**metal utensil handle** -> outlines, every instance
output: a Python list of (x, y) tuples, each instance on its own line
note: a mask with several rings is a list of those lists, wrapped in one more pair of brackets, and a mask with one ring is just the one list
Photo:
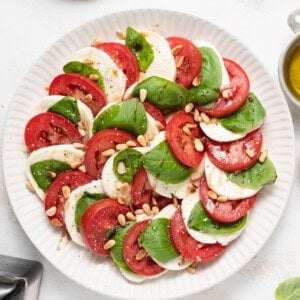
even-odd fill
[(291, 28), (294, 33), (296, 33), (300, 32), (300, 9), (296, 9), (298, 10), (294, 10), (288, 17), (288, 24), (290, 28)]

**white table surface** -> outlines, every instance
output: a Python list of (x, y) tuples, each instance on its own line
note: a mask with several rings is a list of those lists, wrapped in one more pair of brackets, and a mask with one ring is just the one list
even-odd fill
[[(206, 19), (220, 26), (234, 35), (255, 53), (258, 58), (264, 65), (278, 85), (277, 70), (277, 63), (281, 51), (293, 35), (287, 25), (286, 18), (291, 11), (300, 7), (300, 0), (223, 0), (187, 0), (183, 1), (177, 0), (164, 1), (160, 0), (58, 0), (0, 0), (0, 76), (1, 80), (0, 113), (0, 129), (2, 134), (6, 114), (15, 91), (29, 68), (35, 61), (39, 55), (55, 41), (73, 28), (99, 16), (124, 9), (153, 8), (171, 9), (193, 14)], [(296, 174), (288, 205), (278, 227), (260, 252), (243, 268), (233, 276), (209, 290), (188, 298), (192, 300), (199, 299), (213, 300), (217, 299), (228, 300), (259, 300), (274, 299), (274, 292), (279, 282), (287, 278), (300, 275), (300, 240), (299, 236), (300, 216), (299, 152), (300, 148), (300, 109), (298, 113), (291, 107), (296, 136)], [(108, 298), (90, 291), (75, 283), (56, 270), (34, 247), (16, 220), (6, 195), (2, 172), (0, 178), (0, 254), (3, 254), (38, 260), (44, 264), (44, 275), (40, 292), (40, 299), (45, 300), (56, 299), (73, 300), (80, 299), (91, 300)]]

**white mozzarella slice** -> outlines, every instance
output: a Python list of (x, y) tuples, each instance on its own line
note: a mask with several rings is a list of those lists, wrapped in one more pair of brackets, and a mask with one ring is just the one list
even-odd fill
[(261, 188), (256, 189), (244, 188), (230, 181), (225, 172), (213, 164), (206, 154), (205, 159), (205, 171), (207, 183), (210, 189), (218, 194), (226, 197), (230, 200), (238, 200), (254, 196)]
[[(86, 135), (84, 136), (84, 140), (86, 141), (93, 135), (92, 131), (93, 123), (94, 120), (92, 112), (89, 107), (82, 102), (78, 100), (77, 99), (77, 103), (80, 116), (80, 120), (83, 124), (83, 128), (85, 128)], [(33, 115), (35, 115), (42, 112), (46, 112), (49, 108), (60, 100), (66, 96), (56, 95), (50, 95), (52, 96), (47, 96), (43, 98), (42, 99), (38, 104), (38, 105), (34, 107), (33, 111)]]
[[(173, 271), (185, 269), (193, 263), (193, 261), (186, 259), (182, 259), (184, 258), (180, 255), (175, 258), (165, 263), (162, 263), (152, 258), (156, 263), (167, 270), (171, 270)], [(161, 210), (158, 214), (153, 217), (153, 219), (164, 218), (171, 219), (173, 215), (177, 209), (173, 204), (169, 204)]]
[(109, 197), (114, 198), (119, 198), (123, 200), (127, 203), (132, 200), (131, 199), (131, 184), (122, 182), (118, 179), (114, 173), (113, 168), (113, 163), (115, 156), (116, 158), (117, 153), (116, 153), (110, 157), (106, 162), (103, 169), (102, 173), (102, 177), (103, 187), (105, 192)]
[(173, 55), (170, 48), (169, 44), (165, 38), (161, 35), (155, 32), (151, 31), (141, 31), (140, 33), (144, 36), (147, 41), (152, 47), (154, 54), (154, 58), (152, 62), (148, 68), (145, 73), (141, 73), (140, 75), (139, 82), (148, 77), (157, 76), (169, 80), (174, 81), (176, 77), (176, 67)]
[(194, 205), (199, 201), (199, 191), (198, 189), (195, 193), (191, 194), (182, 201), (181, 207), (183, 220), (187, 230), (190, 235), (196, 240), (202, 243), (208, 244), (212, 244), (219, 243), (223, 245), (227, 245), (230, 242), (238, 238), (243, 231), (245, 227), (242, 229), (232, 234), (224, 235), (212, 235), (198, 231), (195, 230), (188, 227), (188, 222), (191, 212), (194, 207)]
[(66, 144), (64, 145), (56, 145), (38, 149), (38, 150), (32, 152), (28, 158), (27, 162), (26, 173), (28, 179), (33, 186), (38, 196), (43, 200), (45, 196), (45, 192), (39, 187), (32, 174), (30, 168), (32, 164), (45, 160), (49, 160), (51, 159), (61, 161), (70, 164), (70, 165), (75, 162), (82, 162), (84, 159), (84, 151), (77, 149), (72, 145)]
[(155, 147), (162, 142), (166, 140), (165, 135), (165, 131), (160, 131), (155, 137), (152, 141), (149, 147), (149, 151), (153, 149)]
[(107, 97), (107, 102), (121, 101), (123, 97), (125, 90), (126, 82), (127, 78), (122, 71), (114, 62), (109, 55), (105, 53), (105, 52), (94, 47), (85, 47), (75, 52), (69, 61), (78, 61), (83, 62), (89, 59), (94, 63), (91, 66), (98, 70), (102, 76), (105, 89), (105, 93)]
[(78, 232), (76, 227), (75, 220), (76, 206), (78, 201), (83, 195), (86, 192), (93, 194), (103, 193), (102, 181), (100, 180), (95, 180), (93, 181), (77, 188), (71, 192), (70, 196), (65, 203), (64, 208), (64, 219), (66, 226), (68, 232), (72, 240), (76, 243), (81, 246), (86, 247), (86, 246), (82, 239), (80, 232)]
[(200, 126), (202, 130), (205, 134), (207, 136), (211, 139), (220, 142), (229, 142), (237, 140), (247, 135), (247, 133), (236, 133), (229, 130), (223, 127), (220, 122), (216, 121), (215, 123), (210, 123), (200, 122)]
[(146, 112), (147, 122), (147, 128), (145, 133), (144, 136), (146, 140), (147, 141), (151, 141), (158, 135), (159, 131), (156, 125), (156, 121), (155, 120), (150, 114)]
[(136, 87), (137, 83), (133, 83), (132, 85), (127, 88), (124, 94), (123, 99), (124, 100), (126, 100), (132, 98), (133, 96), (132, 94), (135, 87)]
[(222, 77), (221, 89), (229, 85), (230, 81), (228, 73), (225, 67), (224, 62), (220, 54), (216, 48), (212, 43), (202, 40), (198, 41), (197, 40), (194, 44), (198, 47), (207, 47), (212, 49), (216, 54), (218, 58), (221, 65)]

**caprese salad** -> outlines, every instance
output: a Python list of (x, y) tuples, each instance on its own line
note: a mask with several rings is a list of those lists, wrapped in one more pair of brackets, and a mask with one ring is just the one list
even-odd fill
[(246, 226), (250, 211), (259, 197), (259, 192), (263, 186), (276, 181), (276, 170), (263, 144), (263, 133), (262, 126), (266, 113), (262, 103), (250, 89), (249, 77), (238, 63), (222, 56), (211, 43), (203, 40), (193, 41), (181, 36), (165, 37), (153, 31), (138, 30), (129, 26), (123, 34), (118, 31), (118, 41), (103, 41), (96, 39), (91, 46), (80, 49), (71, 55), (62, 68), (62, 72), (52, 79), (48, 88), (48, 94), (34, 107), (32, 116), (25, 127), (24, 138), (29, 154), (26, 171), (28, 188), (44, 202), (45, 214), (52, 225), (67, 232), (73, 242), (88, 249), (98, 255), (111, 257), (122, 273), (129, 281), (138, 282), (159, 276), (169, 270), (176, 271), (184, 269), (191, 273), (195, 273), (195, 264), (215, 259), (225, 251), (227, 246), (241, 235)]

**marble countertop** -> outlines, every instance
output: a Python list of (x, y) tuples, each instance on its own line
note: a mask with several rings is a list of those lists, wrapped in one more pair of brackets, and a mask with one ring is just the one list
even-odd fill
[[(6, 113), (9, 108), (9, 104), (17, 87), (28, 70), (42, 52), (46, 50), (53, 42), (72, 29), (90, 20), (112, 12), (130, 9), (145, 8), (154, 8), (169, 9), (176, 10), (192, 14), (208, 20), (230, 32), (244, 43), (259, 58), (278, 86), (277, 68), (279, 55), (293, 35), (286, 22), (288, 14), (299, 6), (299, 0), (282, 1), (278, 0), (230, 0), (226, 1), (218, 0), (205, 1), (199, 0), (182, 1), (178, 0), (167, 1), (157, 0), (125, 0), (12, 0), (0, 2), (0, 9), (1, 13), (0, 24), (1, 48), (0, 46), (1, 85), (2, 95), (0, 99), (0, 131), (2, 135)], [(188, 298), (192, 300), (200, 299), (213, 300), (217, 299), (228, 300), (252, 300), (254, 290), (256, 300), (274, 299), (274, 292), (278, 284), (289, 277), (300, 276), (300, 241), (299, 237), (300, 219), (299, 184), (300, 114), (294, 107), (290, 107), (294, 124), (296, 140), (296, 175), (288, 204), (281, 221), (271, 237), (257, 255), (238, 272), (226, 280), (210, 289)], [(40, 299), (44, 300), (57, 299), (71, 300), (80, 299), (90, 300), (107, 298), (86, 289), (64, 276), (42, 256), (29, 240), (18, 223), (10, 206), (5, 190), (2, 172), (0, 178), (0, 254), (21, 257), (40, 261), (44, 266), (44, 275), (40, 292)]]

